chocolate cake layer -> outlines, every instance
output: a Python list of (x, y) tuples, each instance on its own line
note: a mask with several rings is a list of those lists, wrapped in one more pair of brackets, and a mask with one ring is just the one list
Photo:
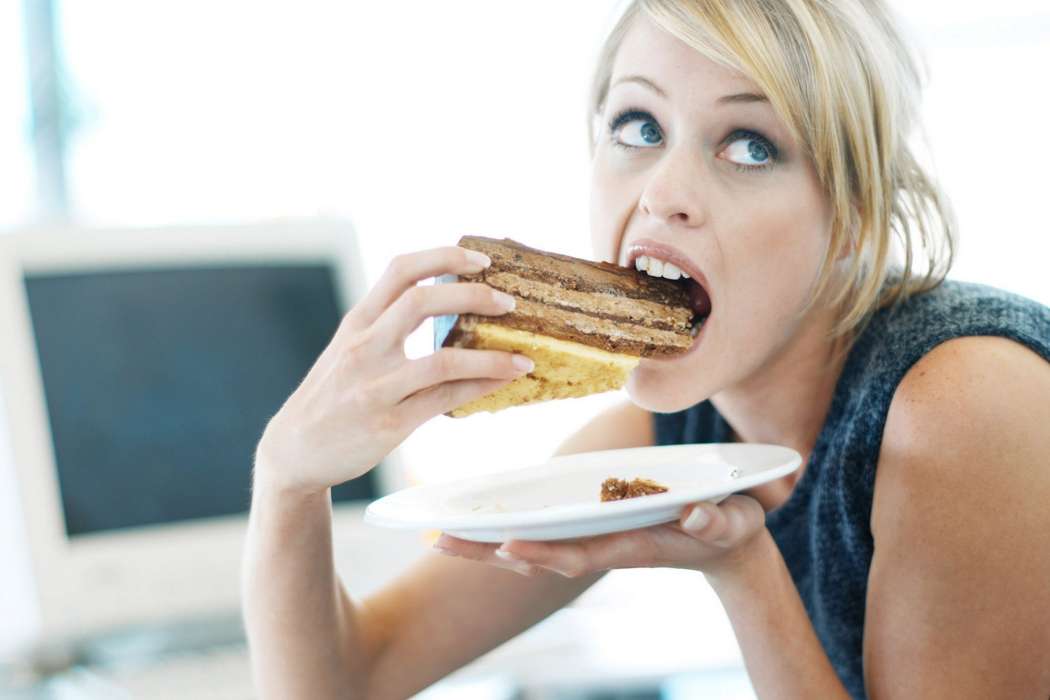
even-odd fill
[[(516, 310), (500, 316), (473, 317), (473, 320), (524, 330), (600, 348), (607, 351), (644, 357), (660, 357), (678, 354), (688, 349), (692, 342), (692, 309), (688, 292), (682, 284), (607, 263), (597, 263), (559, 254), (537, 250), (508, 239), (501, 240), (467, 235), (458, 242), (460, 246), (485, 253), (492, 261), (491, 266), (480, 273), (458, 277), (463, 282), (482, 282), (513, 295), (517, 302)], [(456, 323), (454, 318), (444, 318), (439, 324), (443, 336), (436, 345), (463, 344), (473, 323)]]

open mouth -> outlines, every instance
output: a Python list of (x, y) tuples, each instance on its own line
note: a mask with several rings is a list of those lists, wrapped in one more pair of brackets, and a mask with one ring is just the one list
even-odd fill
[(662, 246), (657, 250), (649, 246), (633, 249), (628, 260), (628, 266), (633, 266), (639, 271), (654, 277), (660, 277), (675, 281), (687, 291), (693, 312), (691, 324), (691, 334), (695, 338), (712, 312), (712, 301), (706, 285), (706, 279), (697, 267), (684, 256), (676, 251)]
[(683, 278), (682, 282), (686, 287), (689, 295), (693, 313), (691, 333), (695, 338), (711, 313), (712, 306), (710, 297), (705, 288), (695, 280), (690, 278)]

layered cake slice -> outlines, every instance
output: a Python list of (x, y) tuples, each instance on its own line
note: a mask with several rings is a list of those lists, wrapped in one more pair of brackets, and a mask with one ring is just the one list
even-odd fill
[(516, 309), (500, 317), (468, 314), (435, 318), (435, 347), (458, 347), (501, 350), (524, 354), (535, 362), (534, 370), (493, 392), (447, 413), (454, 417), (553, 399), (577, 397), (621, 388), (641, 357), (667, 357), (688, 351), (695, 334), (693, 306), (685, 284), (608, 263), (599, 263), (534, 249), (511, 240), (466, 236), (457, 245), (484, 253), (493, 261), (490, 267), (477, 274), (439, 277), (438, 283), (481, 282), (516, 297)]

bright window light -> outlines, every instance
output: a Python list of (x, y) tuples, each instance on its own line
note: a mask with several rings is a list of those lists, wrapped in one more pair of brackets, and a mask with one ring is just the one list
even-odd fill
[(0, 155), (0, 193), (0, 230), (25, 222), (31, 217), (33, 206), (34, 177), (29, 137), (30, 125), (21, 3), (0, 3)]

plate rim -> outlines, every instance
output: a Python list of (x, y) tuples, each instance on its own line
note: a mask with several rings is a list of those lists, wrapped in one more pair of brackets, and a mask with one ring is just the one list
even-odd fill
[[(465, 531), (545, 526), (560, 521), (576, 523), (603, 519), (617, 512), (624, 514), (675, 507), (741, 491), (792, 473), (801, 466), (801, 454), (788, 446), (766, 443), (684, 443), (598, 450), (555, 456), (541, 463), (490, 473), (464, 477), (446, 482), (413, 486), (376, 499), (365, 508), (364, 519), (366, 523), (393, 528), (410, 529), (418, 528)], [(502, 513), (465, 514), (437, 517), (432, 514), (415, 517), (403, 513), (393, 516), (386, 509), (394, 507), (395, 499), (401, 500), (414, 493), (434, 490), (437, 496), (466, 487), (475, 489), (489, 481), (504, 481), (508, 478), (563, 462), (600, 454), (613, 456), (617, 453), (687, 447), (702, 448), (709, 451), (728, 446), (737, 449), (776, 449), (784, 451), (785, 462), (753, 475), (740, 478), (732, 482), (729, 492), (722, 486), (681, 490), (620, 501), (562, 505), (542, 509), (524, 510)], [(566, 517), (566, 511), (572, 511), (572, 517)]]

